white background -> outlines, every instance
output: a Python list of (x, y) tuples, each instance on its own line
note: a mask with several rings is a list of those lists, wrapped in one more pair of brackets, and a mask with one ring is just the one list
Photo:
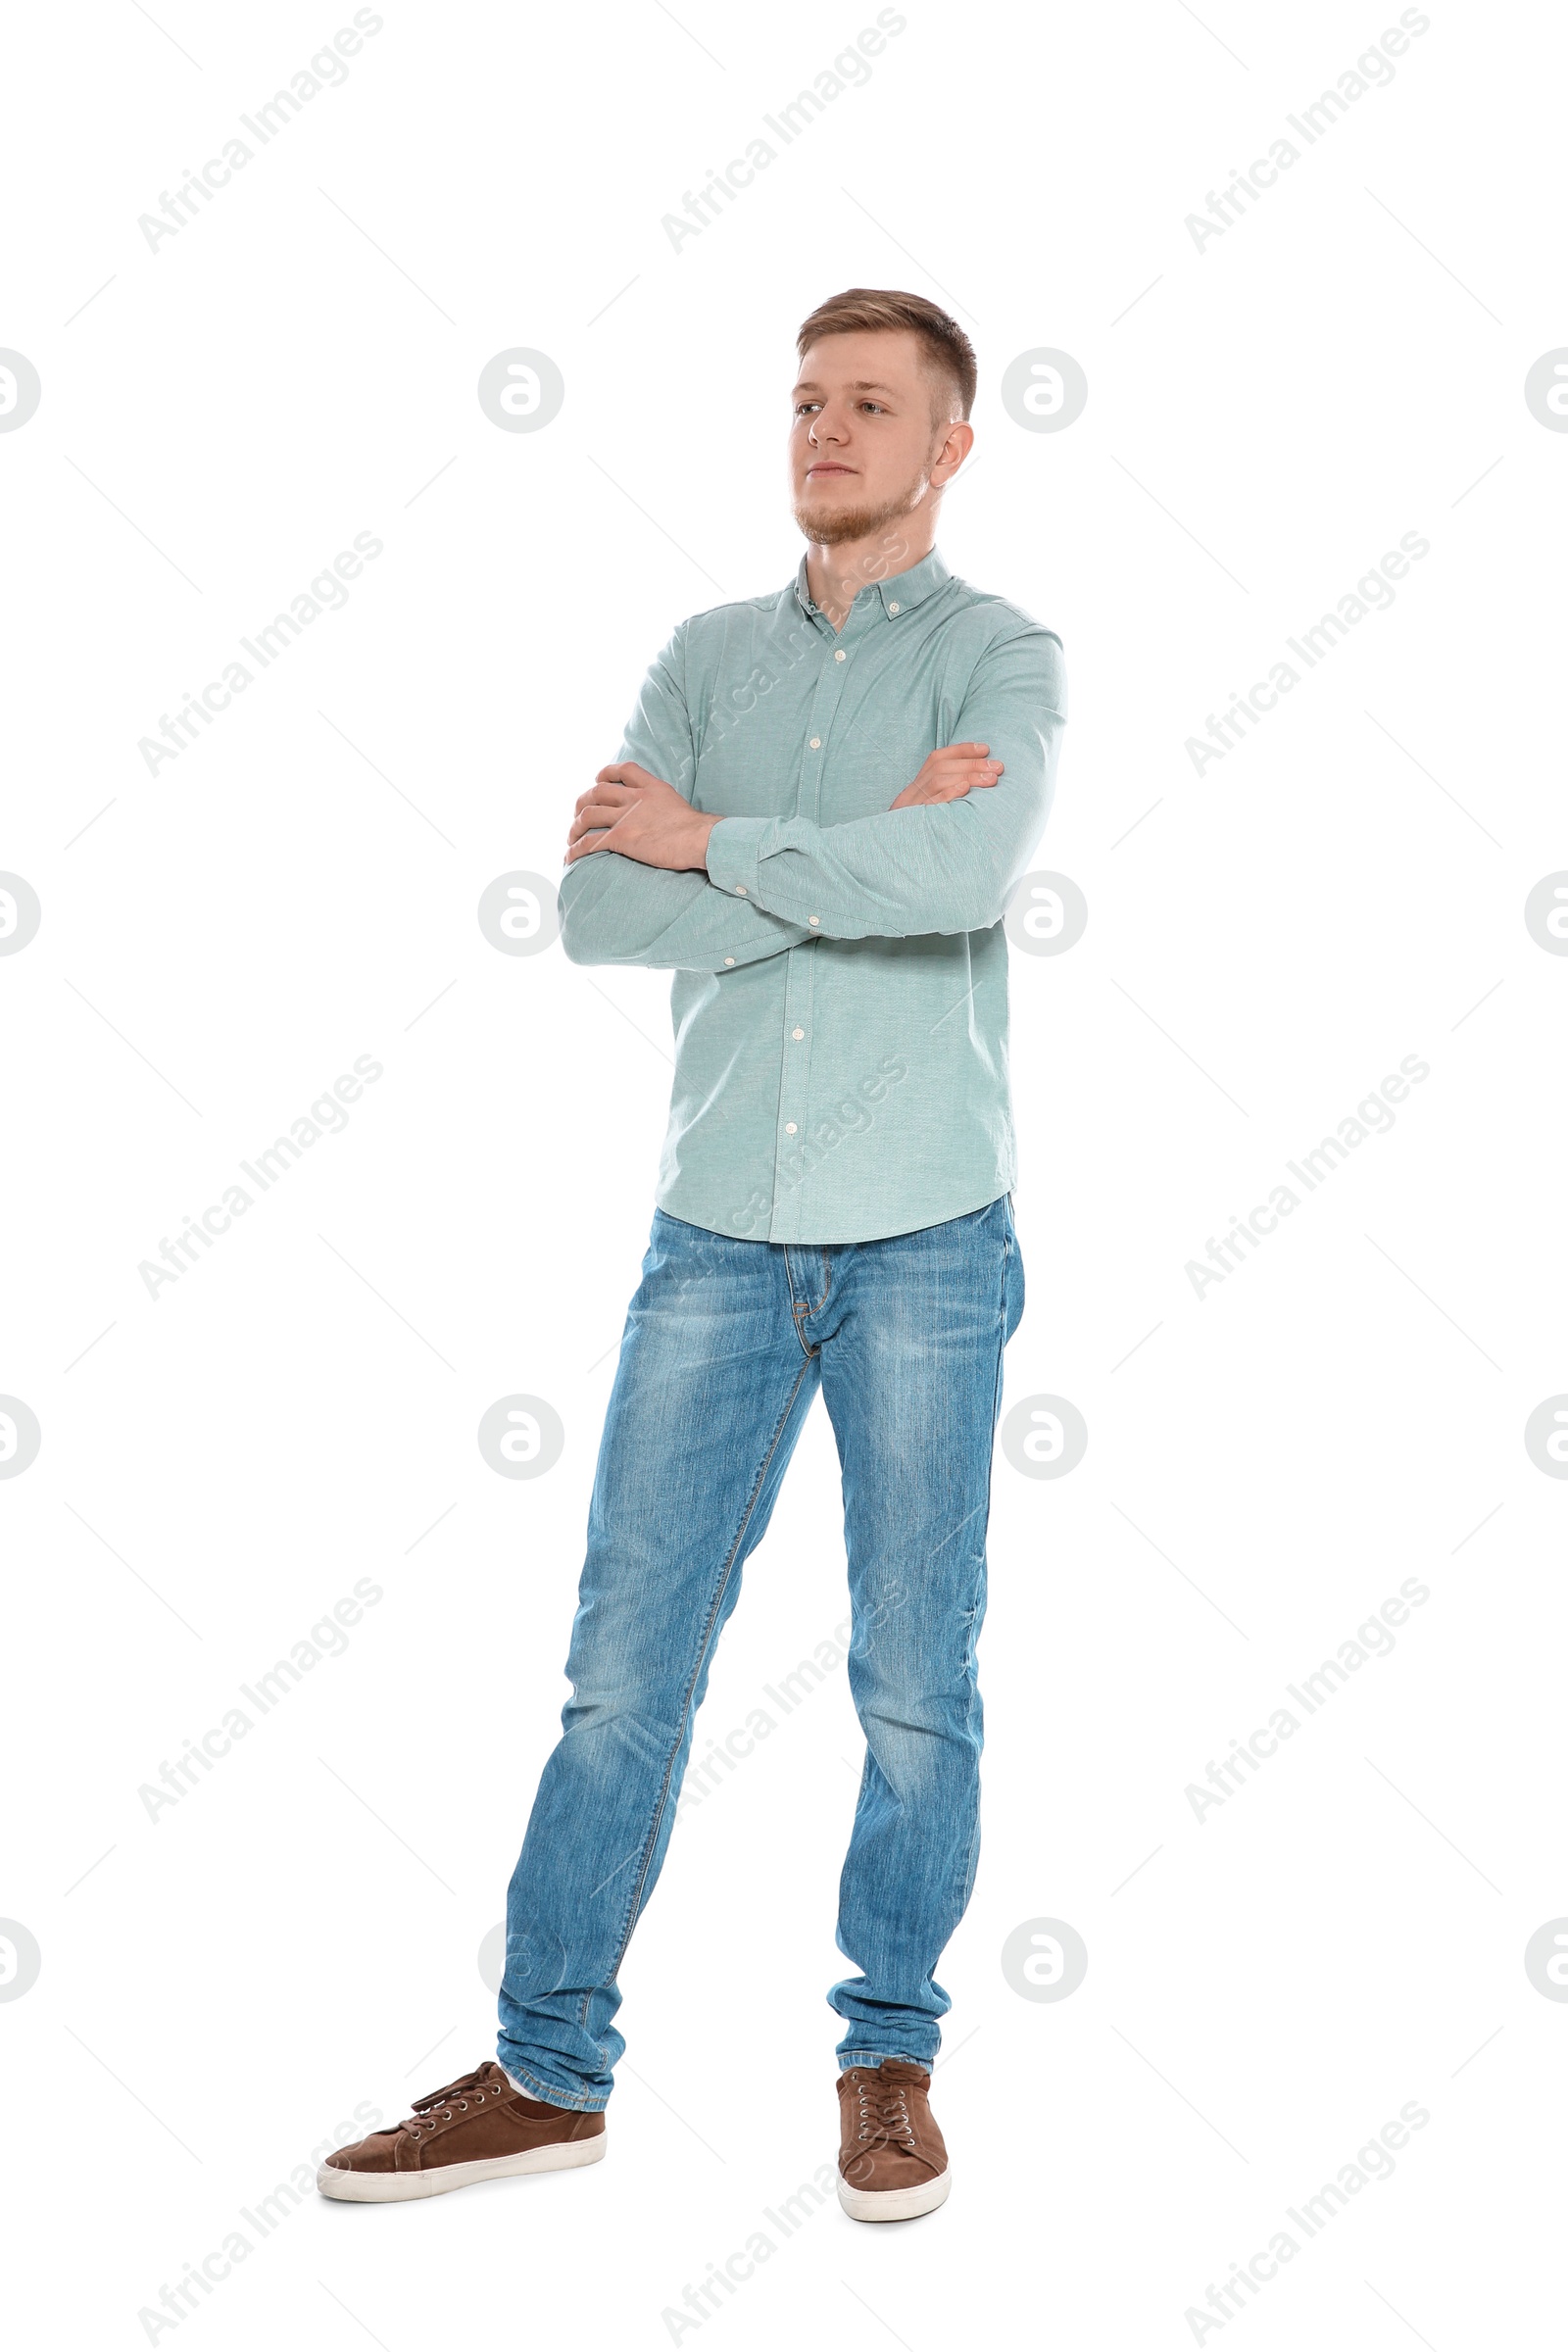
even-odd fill
[[(1235, 225), (1198, 250), (1185, 223), (1398, 17), (1391, 6), (911, 7), (872, 71), (678, 254), (660, 222), (875, 19), (871, 6), (782, 20), (721, 0), (556, 13), (390, 3), (353, 65), (156, 253), (137, 224), (351, 18), (318, 0), (252, 11), (98, 3), (13, 26), (2, 170), (11, 253), (0, 337), (40, 370), (39, 412), (1, 443), (9, 695), (0, 861), (40, 895), (39, 935), (0, 968), (9, 1129), (0, 1382), (42, 1425), (37, 1461), (1, 1487), (12, 1831), (0, 1905), (41, 1947), (37, 1984), (1, 2010), (18, 2341), (143, 2344), (147, 2308), (364, 2101), (390, 2118), (494, 2047), (478, 1967), (558, 1718), (588, 1489), (621, 1318), (645, 1241), (668, 1081), (666, 978), (496, 954), (474, 912), (496, 874), (556, 870), (571, 799), (613, 750), (646, 662), (683, 613), (782, 583), (799, 558), (781, 471), (796, 321), (844, 285), (907, 286), (953, 305), (981, 354), (974, 475), (951, 491), (939, 540), (950, 565), (1061, 632), (1073, 695), (1054, 815), (1037, 859), (1086, 892), (1090, 928), (1066, 956), (1012, 958), (1026, 1306), (1006, 1396), (1066, 1396), (1089, 1422), (1084, 1463), (1055, 1483), (997, 1465), (986, 1638), (986, 1845), (973, 1905), (939, 1973), (955, 2001), (935, 2099), (956, 2167), (951, 2204), (915, 2229), (858, 2230), (828, 2205), (786, 2240), (760, 2218), (835, 2154), (832, 1921), (861, 1745), (840, 1672), (681, 1827), (622, 1977), (629, 2049), (603, 2167), (390, 2210), (301, 2203), (160, 2344), (906, 2345), (985, 2341), (1461, 2348), (1532, 2340), (1557, 2297), (1564, 2011), (1526, 1980), (1525, 1941), (1562, 1912), (1563, 1487), (1526, 1457), (1525, 1416), (1563, 1389), (1563, 960), (1526, 934), (1525, 894), (1567, 861), (1561, 777), (1563, 437), (1527, 411), (1526, 369), (1562, 343), (1562, 24), (1544, 10), (1432, 6), (1429, 30)], [(844, 1615), (835, 1457), (818, 1409), (717, 1661), (698, 1743), (737, 1723)], [(384, 1066), (350, 1117), (155, 1301), (136, 1269), (363, 1054)], [(1408, 531), (1431, 552), (1239, 749), (1198, 775), (1183, 746)], [(351, 593), (156, 777), (136, 747), (363, 531), (384, 544)], [(1200, 1300), (1183, 1269), (1408, 1054), (1431, 1076), (1243, 1266)], [(1252, 1781), (1200, 1822), (1184, 1792), (1411, 1576), (1431, 1597)], [(348, 1642), (156, 1822), (136, 1793), (364, 1577), (383, 1591)], [(1200, 2336), (1185, 2315), (1410, 2100), (1431, 2122), (1238, 2316)], [(474, 1443), (482, 1410), (514, 1391), (549, 1398), (567, 1436), (547, 1477), (501, 1480)], [(567, 397), (547, 430), (500, 432), (474, 397), (482, 365), (519, 344), (558, 362)], [(1023, 431), (997, 396), (1008, 361), (1046, 345), (1081, 362), (1091, 398), (1067, 431)], [(1085, 1937), (1089, 1976), (1066, 2001), (1021, 1999), (1000, 1967), (1005, 1937), (1044, 1917)], [(682, 2331), (662, 2314), (760, 2228), (778, 2249), (721, 2309)]]

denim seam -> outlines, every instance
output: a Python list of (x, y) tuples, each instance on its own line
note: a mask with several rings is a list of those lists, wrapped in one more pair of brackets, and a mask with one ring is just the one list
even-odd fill
[[(803, 1363), (763, 1457), (733, 1544), (721, 1570), (683, 1695), (676, 1739), (670, 1750), (644, 1848), (640, 1870), (629, 1903), (627, 1919), (609, 1972), (609, 1982), (612, 1982), (624, 1957), (639, 1914), (638, 1908), (667, 1798), (675, 1759), (685, 1733), (691, 1697), (711, 1639), (713, 1627), (758, 1500), (808, 1366)], [(579, 2024), (586, 2028), (588, 2005), (597, 1986), (586, 1992)]]
[(802, 1326), (805, 1319), (820, 1312), (827, 1302), (832, 1281), (831, 1259), (826, 1246), (821, 1248), (823, 1263), (823, 1288), (821, 1298), (813, 1304), (799, 1299), (796, 1294), (794, 1272), (790, 1258), (790, 1249), (807, 1245), (784, 1245), (786, 1280), (790, 1291), (792, 1316), (800, 1343), (808, 1359), (821, 1351), (808, 1345)]
[(929, 2072), (932, 2068), (932, 2058), (902, 2051), (862, 2052), (851, 2052), (840, 2059), (840, 2074), (852, 2067), (860, 2066), (875, 2068), (889, 2058), (916, 2065)]
[[(992, 1455), (987, 1467), (987, 1499), (986, 1522), (981, 1532), (982, 1575), (988, 1547), (989, 1516), (994, 1481), (995, 1432), (1001, 1411), (1006, 1341), (1006, 1286), (1014, 1246), (1010, 1231), (1005, 1238), (1002, 1260), (1002, 1283), (999, 1303), (997, 1364), (994, 1395)], [(960, 1920), (969, 1905), (977, 1874), (981, 1833), (981, 1810), (980, 1791), (977, 1786), (974, 1822), (968, 1848), (964, 1881), (957, 1910)], [(966, 1659), (966, 1673), (977, 1673), (976, 1637), (971, 1613)]]
[[(995, 1432), (1000, 1414), (1006, 1344), (1006, 1286), (1013, 1246), (1010, 1234), (1004, 1240), (1001, 1262), (1002, 1274), (998, 1312), (998, 1348), (994, 1391), (992, 1457), (987, 1466), (986, 1521), (981, 1530), (981, 1575), (984, 1579), (989, 1530), (989, 1515), (994, 1484)], [(966, 1851), (963, 1877), (956, 1907), (956, 1918), (961, 1919), (969, 1904), (977, 1875), (981, 1835), (981, 1810), (980, 1791), (977, 1784), (974, 1820)], [(977, 1680), (977, 1637), (974, 1631), (974, 1609), (970, 1611), (964, 1660), (965, 1679)]]
[(786, 1245), (786, 1271), (790, 1286), (793, 1306), (800, 1314), (810, 1315), (820, 1312), (826, 1302), (831, 1285), (831, 1261), (826, 1245), (814, 1245), (820, 1250), (823, 1262), (822, 1274), (823, 1284), (822, 1297), (814, 1303), (796, 1299), (794, 1274), (789, 1255), (789, 1250), (814, 1247), (810, 1245)]

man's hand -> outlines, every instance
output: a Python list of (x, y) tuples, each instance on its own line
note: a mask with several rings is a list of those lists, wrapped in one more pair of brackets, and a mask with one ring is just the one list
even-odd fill
[(670, 870), (705, 869), (708, 839), (719, 817), (697, 811), (675, 789), (633, 761), (605, 766), (599, 772), (593, 788), (578, 799), (564, 856), (567, 865), (594, 852), (610, 850), (651, 866)]
[[(697, 811), (675, 789), (633, 761), (601, 768), (592, 789), (577, 800), (564, 857), (567, 864), (595, 852), (610, 850), (651, 866), (670, 870), (706, 869), (708, 838), (719, 817)], [(915, 779), (890, 804), (893, 808), (957, 800), (972, 790), (995, 786), (1004, 764), (989, 758), (985, 743), (965, 742), (936, 749), (928, 756)]]
[(892, 808), (956, 800), (973, 789), (995, 786), (1004, 764), (988, 757), (989, 747), (985, 743), (965, 742), (936, 749), (928, 756), (916, 778), (891, 804)]

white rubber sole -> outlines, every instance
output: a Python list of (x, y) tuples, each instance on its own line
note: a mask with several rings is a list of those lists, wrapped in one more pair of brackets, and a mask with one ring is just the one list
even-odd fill
[(948, 2197), (951, 2184), (951, 2167), (926, 2182), (911, 2187), (877, 2192), (855, 2189), (840, 2175), (838, 2192), (841, 2207), (849, 2217), (861, 2222), (894, 2222), (916, 2218), (939, 2207)]
[(320, 2192), (333, 2199), (358, 2202), (392, 2202), (425, 2198), (490, 2180), (585, 2166), (601, 2160), (606, 2152), (607, 2132), (584, 2139), (553, 2143), (506, 2157), (436, 2167), (410, 2173), (358, 2172), (323, 2164), (316, 2177)]

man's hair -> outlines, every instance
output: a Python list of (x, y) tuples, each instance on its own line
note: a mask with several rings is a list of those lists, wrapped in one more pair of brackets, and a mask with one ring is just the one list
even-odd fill
[(962, 419), (970, 416), (977, 383), (977, 360), (971, 341), (956, 321), (925, 298), (906, 292), (853, 287), (823, 302), (800, 326), (796, 346), (802, 359), (811, 344), (825, 335), (869, 331), (910, 331), (920, 340), (930, 372), (941, 386), (942, 400), (933, 416), (936, 425), (952, 421), (955, 402)]

